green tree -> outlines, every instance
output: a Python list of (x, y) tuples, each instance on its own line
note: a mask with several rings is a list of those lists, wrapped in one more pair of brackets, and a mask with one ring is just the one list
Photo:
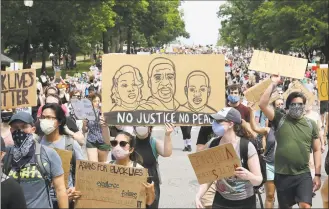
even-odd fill
[(309, 58), (310, 53), (314, 50), (320, 50), (328, 62), (329, 56), (328, 33), (328, 1), (306, 1), (308, 0), (292, 1), (285, 0), (279, 1), (242, 1), (230, 1), (219, 8), (218, 16), (225, 19), (221, 23), (220, 36), (222, 42), (229, 46), (252, 47), (263, 49), (280, 51), (286, 53), (291, 50), (300, 51), (304, 53)]

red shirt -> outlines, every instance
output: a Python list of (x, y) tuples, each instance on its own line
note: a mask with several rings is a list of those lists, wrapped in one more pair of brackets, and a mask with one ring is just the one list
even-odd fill
[[(245, 121), (249, 123), (250, 121), (250, 112), (248, 108), (249, 107), (247, 107), (240, 103), (237, 107), (233, 107), (236, 109), (240, 112), (241, 116), (241, 118), (245, 120)], [(232, 107), (228, 104), (227, 105), (228, 107)]]

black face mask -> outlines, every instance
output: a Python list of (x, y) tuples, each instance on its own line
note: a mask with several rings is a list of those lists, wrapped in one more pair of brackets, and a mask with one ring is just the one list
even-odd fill
[(12, 132), (12, 137), (15, 144), (15, 146), (16, 144), (19, 148), (23, 143), (31, 134), (28, 134), (24, 132), (21, 130), (14, 130), (16, 131)]
[(1, 112), (1, 118), (2, 122), (7, 123), (8, 123), (13, 115), (13, 112)]

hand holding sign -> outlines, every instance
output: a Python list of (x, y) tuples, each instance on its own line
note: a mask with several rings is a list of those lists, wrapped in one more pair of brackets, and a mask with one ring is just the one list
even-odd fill
[(255, 104), (257, 103), (252, 102), (248, 102), (248, 105), (247, 105), (250, 111), (254, 111), (255, 109)]
[(67, 191), (68, 196), (69, 200), (73, 200), (74, 201), (78, 200), (81, 196), (82, 195), (80, 191), (76, 191), (75, 188), (76, 187), (70, 187)]
[(174, 131), (175, 126), (173, 124), (167, 123), (165, 124), (166, 128), (166, 132), (165, 135), (168, 136)]
[(143, 183), (143, 184), (145, 188), (145, 192), (147, 197), (147, 201), (146, 204), (151, 205), (153, 202), (155, 198), (155, 195), (154, 182), (150, 183), (152, 184), (148, 183)]
[(246, 169), (242, 167), (237, 167), (235, 173), (234, 171), (234, 175), (243, 180), (250, 180), (251, 178), (251, 174), (252, 176), (251, 172)]
[(281, 81), (281, 76), (279, 75), (272, 75), (271, 78), (272, 82), (276, 84), (277, 86)]

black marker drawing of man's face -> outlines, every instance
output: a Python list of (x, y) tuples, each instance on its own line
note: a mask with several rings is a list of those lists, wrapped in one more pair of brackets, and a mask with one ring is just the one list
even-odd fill
[(208, 99), (210, 95), (209, 78), (208, 77), (204, 72), (200, 71), (194, 71), (190, 73), (190, 74), (187, 78), (187, 82), (186, 84), (185, 91), (188, 101), (189, 105), (191, 105), (194, 109), (198, 109), (206, 105), (208, 101)]
[(151, 90), (152, 95), (156, 98), (164, 102), (170, 102), (173, 98), (175, 94), (176, 86), (176, 76), (175, 71), (173, 65), (169, 63), (166, 59), (161, 58), (159, 59), (163, 59), (163, 63), (161, 63), (162, 60), (152, 67), (152, 72), (149, 76), (149, 83), (148, 83)]

